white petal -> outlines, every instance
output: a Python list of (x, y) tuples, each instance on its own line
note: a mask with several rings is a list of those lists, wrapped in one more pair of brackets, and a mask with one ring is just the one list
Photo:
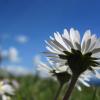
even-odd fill
[(76, 85), (77, 89), (80, 91), (82, 91), (81, 85), (80, 87), (77, 83)]
[(96, 48), (91, 51), (93, 54), (98, 53), (100, 52), (100, 48)]
[(78, 31), (79, 30), (74, 30), (72, 27), (70, 30), (70, 37), (73, 45), (75, 49), (80, 49), (78, 45), (78, 48), (76, 44), (79, 44), (80, 46), (80, 35)]
[(70, 41), (70, 37), (68, 32), (67, 29), (64, 29), (64, 34), (62, 34), (63, 37)]
[(2, 96), (2, 100), (11, 100), (11, 98), (9, 96), (3, 95)]
[(66, 51), (66, 48), (60, 43), (55, 40), (51, 42), (55, 45), (53, 46), (55, 46), (62, 51)]
[(81, 51), (81, 45), (76, 42), (75, 43), (75, 44), (77, 48), (77, 50)]
[(69, 53), (71, 50), (71, 48), (74, 48), (72, 43), (68, 40), (63, 37), (63, 39), (66, 45), (68, 45), (68, 46), (70, 50)]
[(81, 45), (81, 52), (84, 53), (86, 42), (85, 44), (85, 40)]
[(91, 37), (91, 32), (92, 31), (88, 30), (84, 33), (84, 35), (82, 39), (81, 45), (82, 51), (82, 53), (85, 52), (86, 49), (88, 49), (88, 47), (86, 47), (87, 43), (87, 42)]
[[(50, 48), (52, 48), (53, 50), (56, 50), (56, 51), (64, 51), (65, 49), (63, 46), (60, 45), (60, 46), (58, 44), (60, 44), (56, 42), (54, 43), (54, 41), (45, 41), (47, 45), (49, 46)], [(57, 45), (58, 45), (58, 46)]]
[(71, 28), (70, 31), (70, 37), (73, 42), (76, 37), (74, 28)]
[(77, 37), (76, 41), (79, 45), (80, 43), (80, 34), (78, 30), (75, 31), (76, 35), (76, 39)]
[(59, 32), (57, 32), (58, 38), (58, 40), (57, 40), (62, 46), (66, 48), (66, 50), (70, 51), (69, 50), (69, 47), (65, 44), (63, 39), (61, 35), (60, 36)]
[(68, 66), (60, 66), (62, 67), (58, 67), (56, 72), (59, 72), (57, 73), (61, 72), (65, 72), (66, 71)]
[(13, 87), (10, 85), (6, 84), (2, 86), (2, 90), (6, 93), (11, 94), (9, 95), (14, 95), (14, 91), (15, 91)]
[(96, 76), (99, 80), (100, 78), (100, 73), (96, 71)]
[(95, 43), (94, 50), (96, 48), (100, 48), (100, 38), (96, 40), (96, 45)]
[(85, 46), (85, 52), (87, 53), (91, 43), (91, 39), (88, 39)]
[(97, 40), (94, 47), (91, 52), (95, 53), (99, 53), (100, 51), (100, 39), (97, 39)]
[(88, 50), (88, 52), (92, 50), (93, 50), (93, 49), (95, 46), (97, 39), (96, 40), (96, 35), (95, 34), (91, 36), (91, 42), (90, 46)]
[(54, 39), (51, 35), (50, 38), (51, 40), (55, 40)]
[(59, 51), (54, 48), (51, 48), (47, 46), (46, 49), (53, 53), (56, 53), (61, 54), (63, 53)]
[(70, 37), (73, 45), (76, 50), (75, 46), (76, 48), (75, 44), (76, 40), (75, 42), (76, 38), (75, 31), (72, 27), (70, 30)]
[(41, 67), (46, 69), (50, 71), (53, 69), (46, 64), (41, 61), (39, 63), (39, 67), (40, 65)]
[(79, 77), (79, 81), (83, 84), (88, 87), (90, 87), (90, 85), (82, 79), (80, 78)]
[(53, 53), (59, 53), (49, 47), (47, 46), (46, 45), (46, 49)]
[(84, 33), (82, 40), (82, 45), (84, 42), (85, 41), (86, 41), (90, 38), (91, 34), (91, 32), (92, 31), (88, 30)]

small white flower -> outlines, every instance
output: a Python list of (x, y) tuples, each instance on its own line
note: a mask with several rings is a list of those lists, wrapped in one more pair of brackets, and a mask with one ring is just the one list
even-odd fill
[(2, 95), (2, 100), (11, 100), (11, 97), (10, 97), (6, 95)]
[[(49, 74), (48, 75), (48, 77), (52, 77), (58, 81), (58, 82), (63, 83), (63, 84), (67, 82), (69, 84), (72, 74), (72, 73), (68, 66), (61, 66), (57, 63), (55, 64), (49, 60), (47, 61), (50, 63), (46, 64), (41, 61), (38, 62), (38, 66), (37, 70), (41, 72)], [(89, 83), (85, 82), (88, 81), (89, 81), (90, 77), (89, 73), (88, 75), (87, 72), (84, 72), (79, 78), (76, 85), (77, 88), (80, 92), (82, 90), (80, 84), (82, 84), (87, 87), (90, 87)]]
[(2, 96), (2, 100), (10, 100), (10, 96), (7, 96), (6, 94), (10, 95), (14, 95), (15, 90), (14, 89), (11, 85), (4, 82), (5, 81), (0, 81), (0, 96)]
[(19, 89), (20, 85), (19, 87), (19, 84), (17, 80), (13, 80), (5, 79), (3, 80), (4, 84), (11, 84), (15, 89)]

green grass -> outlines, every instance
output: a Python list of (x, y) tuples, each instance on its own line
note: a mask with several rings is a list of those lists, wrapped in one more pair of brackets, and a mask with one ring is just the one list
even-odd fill
[[(44, 79), (40, 78), (37, 76), (33, 76), (29, 75), (29, 76), (18, 77), (14, 79), (18, 80), (18, 81), (20, 85), (20, 89), (16, 92), (16, 94), (13, 98), (12, 100), (54, 100), (54, 97), (58, 88), (58, 83), (51, 79)], [(93, 100), (93, 95), (94, 89), (93, 87), (89, 88), (85, 87), (82, 86), (82, 90), (81, 92), (79, 91), (75, 88), (72, 94), (71, 99), (72, 100)], [(96, 88), (98, 88), (96, 96), (96, 99), (94, 100), (100, 100), (100, 88), (98, 87)], [(59, 95), (59, 100), (62, 100), (62, 98), (64, 94), (66, 86), (64, 86), (60, 96)]]

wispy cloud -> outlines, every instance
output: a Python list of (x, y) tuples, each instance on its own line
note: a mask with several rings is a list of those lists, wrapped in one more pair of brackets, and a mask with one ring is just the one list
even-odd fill
[(19, 34), (21, 35), (16, 35), (12, 38), (13, 35), (11, 34), (0, 34), (0, 38), (2, 41), (6, 41), (9, 40), (14, 42), (15, 41), (21, 44), (27, 43), (29, 41), (29, 37), (25, 35)]
[(19, 62), (20, 60), (19, 53), (18, 55), (18, 50), (16, 48), (12, 47), (11, 47), (8, 52), (8, 56), (11, 61), (14, 62)]
[(18, 35), (20, 36), (16, 36), (16, 41), (19, 43), (23, 44), (28, 42), (28, 37), (24, 35)]
[(27, 75), (32, 74), (32, 71), (31, 71), (25, 67), (20, 65), (7, 65), (6, 67), (2, 67), (2, 69), (14, 75), (20, 76), (21, 75)]
[(41, 56), (39, 55), (35, 55), (33, 58), (33, 64), (36, 65), (41, 61)]
[(17, 49), (15, 47), (11, 47), (7, 50), (2, 50), (2, 57), (7, 59), (11, 61), (12, 62), (20, 62), (21, 58), (19, 57), (19, 53)]

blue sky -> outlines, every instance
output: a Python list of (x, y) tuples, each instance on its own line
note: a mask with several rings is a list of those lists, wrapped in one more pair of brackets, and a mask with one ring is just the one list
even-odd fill
[[(0, 42), (3, 47), (3, 49), (7, 49), (10, 47), (16, 47), (19, 53), (22, 58), (22, 60), (19, 64), (30, 69), (33, 69), (33, 66), (32, 59), (41, 52), (45, 50), (45, 45), (44, 40), (50, 39), (49, 38), (50, 34), (51, 35), (53, 36), (53, 32), (54, 32), (58, 31), (62, 33), (64, 28), (68, 28), (68, 29), (72, 27), (76, 28), (82, 33), (87, 29), (91, 29), (92, 32), (97, 34), (97, 36), (100, 36), (99, 34), (100, 32), (100, 1), (98, 0), (0, 0), (0, 37), (5, 36), (6, 36), (5, 40), (1, 39), (4, 42)], [(23, 36), (27, 37), (28, 41), (25, 43), (20, 43), (14, 39), (19, 36)]]

